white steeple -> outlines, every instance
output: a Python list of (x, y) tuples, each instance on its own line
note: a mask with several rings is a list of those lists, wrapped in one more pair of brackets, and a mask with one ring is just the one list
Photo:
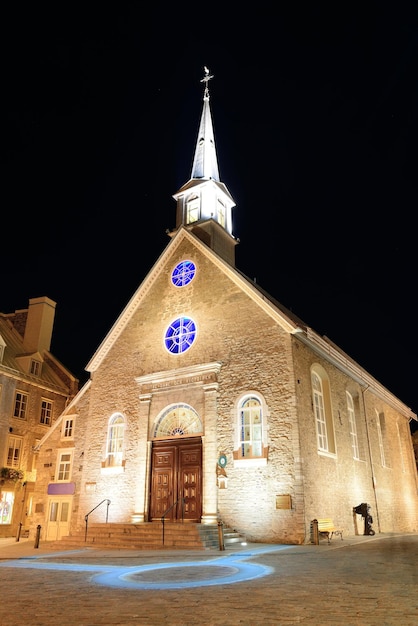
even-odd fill
[(177, 201), (176, 224), (176, 230), (181, 226), (185, 226), (218, 254), (232, 265), (235, 265), (235, 246), (238, 242), (232, 234), (232, 209), (235, 203), (227, 188), (219, 179), (219, 172), (210, 106), (208, 82), (214, 77), (205, 66), (205, 75), (201, 82), (205, 84), (203, 100), (203, 106), (190, 180), (172, 197)]
[(209, 102), (209, 96), (208, 81), (214, 77), (205, 66), (205, 77), (200, 81), (205, 83), (205, 87), (203, 101), (203, 110), (200, 123), (197, 142), (191, 175), (192, 179), (212, 179), (219, 182), (219, 172), (211, 114)]

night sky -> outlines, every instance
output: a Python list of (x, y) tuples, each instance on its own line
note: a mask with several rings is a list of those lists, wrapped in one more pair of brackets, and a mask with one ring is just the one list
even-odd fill
[(3, 15), (7, 54), (3, 60), (3, 139), (5, 163), (0, 229), (3, 251), (0, 309), (4, 314), (28, 306), (29, 299), (46, 295), (58, 303), (51, 352), (83, 382), (88, 378), (84, 368), (124, 307), (170, 241), (165, 231), (175, 227), (175, 203), (171, 196), (189, 179), (202, 107), (204, 65), (215, 75), (209, 85), (220, 176), (234, 198), (234, 235), (241, 240), (236, 250), (236, 266), (319, 333), (330, 338), (409, 407), (418, 412), (416, 213), (418, 206), (418, 7), (387, 2), (339, 3), (255, 3), (233, 15), (225, 15), (222, 6), (175, 3), (147, 7), (141, 2), (125, 2), (108, 8), (69, 4), (52, 8), (18, 6)]

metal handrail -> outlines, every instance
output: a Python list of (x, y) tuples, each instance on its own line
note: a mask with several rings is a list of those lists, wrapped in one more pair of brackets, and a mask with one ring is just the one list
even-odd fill
[(87, 539), (88, 523), (88, 518), (91, 513), (95, 510), (102, 504), (105, 502), (107, 503), (106, 516), (106, 524), (108, 521), (108, 514), (109, 506), (111, 502), (110, 499), (104, 499), (99, 503), (90, 511), (85, 515), (85, 543)]
[(182, 506), (181, 510), (182, 514), (181, 519), (182, 523), (184, 520), (184, 508), (185, 498), (183, 497), (184, 498), (180, 498), (169, 507), (164, 513), (161, 518), (162, 526), (162, 544), (164, 547), (165, 537), (165, 517), (181, 500)]

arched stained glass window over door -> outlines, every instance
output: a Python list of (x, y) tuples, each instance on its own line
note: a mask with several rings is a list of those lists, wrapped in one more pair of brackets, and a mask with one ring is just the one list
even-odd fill
[(195, 435), (202, 433), (202, 424), (199, 415), (190, 405), (179, 403), (166, 408), (158, 418), (153, 433), (154, 438), (166, 438)]

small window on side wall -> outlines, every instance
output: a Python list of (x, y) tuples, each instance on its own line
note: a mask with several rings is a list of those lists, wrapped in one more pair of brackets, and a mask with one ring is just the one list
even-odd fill
[(47, 426), (51, 426), (52, 422), (52, 414), (53, 406), (52, 402), (46, 399), (42, 399), (41, 401), (40, 420), (40, 424)]
[(72, 439), (74, 438), (74, 434), (75, 418), (72, 416), (68, 416), (64, 418), (63, 419), (62, 424), (61, 435), (61, 439)]
[(73, 450), (71, 449), (62, 449), (58, 451), (57, 467), (55, 479), (58, 482), (67, 482), (70, 480), (72, 472)]
[(13, 417), (20, 419), (26, 419), (26, 415), (28, 402), (28, 398), (27, 394), (17, 391), (15, 395), (15, 401)]
[(6, 464), (7, 467), (16, 469), (20, 467), (21, 453), (23, 441), (22, 437), (19, 437), (10, 435), (8, 438), (7, 459)]

